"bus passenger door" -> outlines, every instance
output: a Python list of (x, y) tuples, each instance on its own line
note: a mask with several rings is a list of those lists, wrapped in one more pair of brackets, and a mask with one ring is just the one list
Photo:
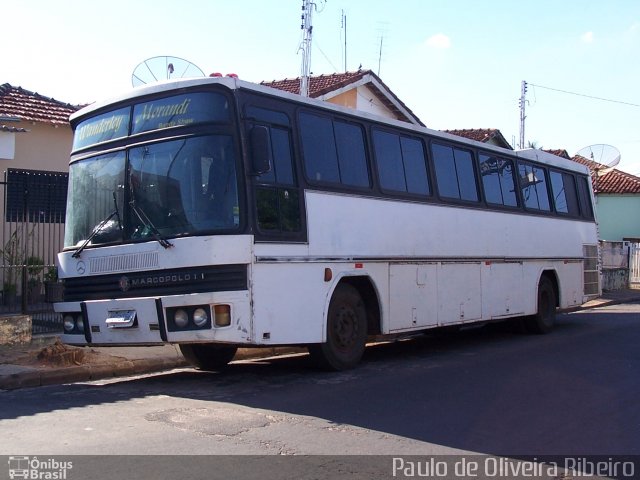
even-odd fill
[(390, 331), (399, 331), (437, 325), (437, 264), (390, 264), (389, 271), (389, 277)]

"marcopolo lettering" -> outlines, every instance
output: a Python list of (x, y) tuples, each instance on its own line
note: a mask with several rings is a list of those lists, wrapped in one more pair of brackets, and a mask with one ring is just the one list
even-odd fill
[(193, 281), (205, 280), (205, 274), (201, 272), (196, 273), (181, 273), (157, 275), (129, 279), (128, 283), (130, 288), (176, 283), (195, 282)]

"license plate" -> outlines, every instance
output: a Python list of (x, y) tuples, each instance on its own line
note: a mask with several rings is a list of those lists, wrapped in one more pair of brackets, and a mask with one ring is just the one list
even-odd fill
[(109, 311), (106, 321), (108, 328), (130, 328), (135, 326), (136, 320), (136, 310), (118, 310), (116, 311)]

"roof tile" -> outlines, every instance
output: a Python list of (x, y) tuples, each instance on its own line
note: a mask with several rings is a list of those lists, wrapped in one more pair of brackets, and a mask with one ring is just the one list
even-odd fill
[(565, 149), (542, 149), (546, 152), (567, 159), (571, 159), (571, 158), (568, 153)]
[[(355, 72), (336, 73), (327, 75), (311, 76), (309, 82), (309, 97), (316, 98), (356, 82), (368, 75), (374, 78), (417, 123), (424, 126), (421, 120), (386, 86), (382, 80), (369, 69), (363, 70), (361, 69)], [(300, 77), (292, 79), (274, 80), (270, 82), (262, 81), (261, 85), (285, 91), (291, 93), (296, 94), (300, 94)], [(383, 104), (401, 120), (408, 120), (404, 112), (403, 112), (381, 92), (377, 89), (372, 89), (373, 93), (379, 101)]]
[(510, 145), (506, 140), (498, 129), (489, 128), (487, 129), (462, 129), (444, 130), (444, 132), (469, 139), (481, 142), (486, 143), (493, 139), (502, 147), (511, 149)]
[[(310, 77), (309, 86), (309, 96), (315, 98), (334, 90), (341, 88), (360, 79), (366, 74), (371, 73), (370, 70), (360, 70), (356, 72), (334, 73), (336, 74), (314, 76)], [(292, 79), (274, 80), (270, 82), (263, 81), (259, 84), (296, 94), (300, 94), (300, 77)]]
[(64, 125), (69, 123), (69, 116), (80, 108), (80, 106), (76, 106), (53, 99), (6, 83), (0, 86), (0, 117), (15, 117), (27, 121), (39, 122), (57, 125)]
[(607, 166), (578, 155), (576, 155), (571, 159), (586, 166), (590, 169), (594, 187), (594, 192), (600, 194), (640, 194), (640, 177), (615, 169), (610, 169)]

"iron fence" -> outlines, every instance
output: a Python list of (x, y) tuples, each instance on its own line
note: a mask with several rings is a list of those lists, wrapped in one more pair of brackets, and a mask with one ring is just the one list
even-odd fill
[(63, 244), (65, 213), (68, 178), (68, 173), (13, 169), (8, 169), (4, 174), (4, 181), (0, 183), (2, 190), (2, 206), (3, 218), (0, 234), (0, 255), (1, 265), (0, 274), (2, 285), (0, 292), (0, 314), (18, 313), (31, 315), (34, 333), (62, 332), (62, 318), (53, 311), (52, 304), (46, 300), (52, 300), (54, 289), (59, 289), (55, 259)]

